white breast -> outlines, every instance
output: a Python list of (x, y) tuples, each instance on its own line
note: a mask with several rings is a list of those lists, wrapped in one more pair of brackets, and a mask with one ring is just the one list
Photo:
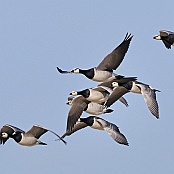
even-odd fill
[(131, 89), (130, 92), (132, 92), (136, 93), (141, 94), (141, 90), (140, 89), (136, 84), (134, 81)]
[(98, 91), (93, 89), (90, 89), (90, 94), (88, 98), (86, 99), (93, 102), (102, 103), (106, 101), (108, 99), (109, 95)]
[(20, 145), (27, 146), (33, 146), (37, 144), (37, 139), (35, 137), (29, 136), (24, 136), (22, 133), (22, 138), (20, 142), (19, 143)]
[(95, 118), (94, 117), (94, 122), (92, 126), (91, 127), (91, 128), (100, 130), (104, 130), (102, 125), (98, 122), (97, 122)]

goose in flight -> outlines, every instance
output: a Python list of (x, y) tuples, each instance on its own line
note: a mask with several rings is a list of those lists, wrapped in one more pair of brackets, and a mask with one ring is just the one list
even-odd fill
[(79, 68), (75, 68), (71, 71), (65, 71), (57, 67), (57, 69), (60, 73), (65, 74), (72, 73), (77, 74), (81, 74), (85, 75), (88, 79), (99, 82), (109, 81), (113, 79), (121, 79), (125, 77), (121, 75), (117, 75), (113, 73), (113, 70), (116, 70), (123, 60), (125, 55), (127, 52), (131, 41), (133, 36), (132, 35), (127, 33), (124, 39), (121, 44), (117, 47), (101, 61), (97, 67), (95, 67), (88, 69), (84, 70)]
[(125, 145), (129, 145), (127, 140), (125, 136), (121, 133), (119, 129), (116, 125), (105, 120), (101, 118), (94, 116), (90, 116), (86, 118), (79, 118), (78, 123), (77, 121), (74, 127), (71, 131), (68, 131), (61, 137), (62, 139), (66, 137), (67, 136), (69, 136), (75, 132), (79, 130), (88, 126), (89, 126), (94, 129), (103, 130), (105, 130), (117, 143)]
[(113, 87), (115, 87), (112, 94), (110, 96), (106, 102), (105, 104), (108, 108), (111, 105), (120, 98), (120, 97), (129, 92), (137, 93), (138, 94), (142, 94), (144, 98), (145, 102), (146, 103), (148, 108), (153, 115), (158, 119), (159, 117), (159, 107), (156, 98), (156, 94), (157, 90), (159, 93), (160, 91), (156, 89), (154, 89), (150, 86), (146, 84), (136, 81), (128, 81), (130, 82), (122, 83), (112, 82)]
[(34, 125), (29, 131), (25, 132), (22, 130), (14, 126), (7, 124), (3, 126), (0, 131), (0, 144), (5, 144), (6, 141), (10, 138), (14, 139), (18, 144), (25, 146), (45, 145), (48, 145), (38, 139), (44, 134), (49, 131), (55, 135), (66, 144), (66, 141), (65, 141), (58, 135), (54, 132), (45, 128), (42, 127), (38, 125)]
[(158, 40), (162, 40), (162, 41), (167, 49), (171, 49), (171, 46), (174, 46), (174, 32), (163, 30), (159, 31), (160, 33), (160, 35), (157, 35), (153, 37), (153, 39)]

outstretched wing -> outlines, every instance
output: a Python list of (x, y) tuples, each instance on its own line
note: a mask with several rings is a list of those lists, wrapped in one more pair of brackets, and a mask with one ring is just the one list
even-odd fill
[(156, 95), (155, 91), (156, 91), (155, 89), (151, 89), (148, 85), (139, 84), (139, 85), (141, 89), (142, 94), (144, 98), (146, 105), (147, 103), (148, 108), (153, 115), (158, 119), (159, 117), (159, 109), (158, 104), (156, 99)]
[(160, 31), (160, 36), (167, 36), (171, 34), (174, 34), (174, 32), (163, 30)]
[(77, 122), (74, 126), (72, 130), (71, 131), (67, 131), (64, 135), (61, 136), (62, 139), (66, 137), (67, 136), (69, 136), (79, 130), (83, 128), (87, 127), (87, 124), (83, 122)]
[(107, 121), (103, 119), (97, 119), (98, 122), (102, 125), (104, 130), (118, 143), (121, 144), (128, 145), (128, 142), (125, 136), (120, 132), (118, 127), (114, 124)]
[(164, 44), (166, 48), (171, 49), (171, 46), (172, 44), (165, 40), (162, 40), (162, 41)]
[(124, 87), (122, 86), (118, 86), (120, 87), (116, 87), (111, 94), (105, 104), (108, 108), (109, 107), (115, 102), (119, 99), (125, 94), (130, 91), (128, 90)]
[(65, 130), (69, 131), (73, 131), (72, 130), (77, 121), (80, 117), (84, 110), (86, 109), (89, 102), (90, 101), (87, 101), (84, 97), (80, 96), (79, 96), (75, 98), (74, 97), (73, 102), (68, 114), (67, 125), (67, 129)]
[(50, 132), (54, 134), (55, 135), (66, 144), (66, 141), (65, 141), (57, 134), (51, 130), (45, 128), (39, 125), (35, 125), (27, 132), (26, 133), (26, 134), (30, 134), (37, 138), (38, 139), (44, 134), (49, 131)]
[(111, 71), (116, 70), (123, 60), (125, 55), (128, 50), (130, 43), (131, 40), (133, 36), (130, 36), (132, 35), (127, 33), (122, 43), (109, 54), (105, 57), (101, 63), (97, 66), (97, 69), (104, 70), (106, 70)]
[(30, 130), (25, 133), (27, 134), (31, 134), (38, 139), (45, 133), (49, 130), (45, 128), (43, 128), (43, 127), (38, 125), (34, 125)]

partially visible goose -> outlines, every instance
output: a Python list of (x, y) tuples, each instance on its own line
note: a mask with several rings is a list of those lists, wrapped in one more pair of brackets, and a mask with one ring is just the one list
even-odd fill
[(154, 39), (159, 40), (163, 40), (162, 41), (164, 44), (166, 48), (171, 49), (171, 46), (174, 46), (174, 32), (163, 30), (159, 31), (160, 33), (160, 35), (157, 35), (152, 38)]
[[(92, 102), (88, 103), (86, 108), (84, 110), (86, 113), (94, 115), (98, 115), (102, 114), (109, 113), (113, 112), (113, 110), (108, 108), (105, 108), (107, 107), (103, 105), (95, 102)], [(74, 101), (75, 98), (78, 98), (78, 100), (83, 100), (84, 97), (82, 96), (78, 96), (74, 97), (68, 97), (68, 101), (67, 104), (71, 106), (72, 106), (75, 101), (76, 103), (76, 100)], [(78, 104), (80, 104), (79, 102)]]
[(70, 105), (70, 109), (68, 115), (67, 122), (67, 126), (66, 130), (68, 131), (72, 130), (74, 126), (84, 111), (91, 114), (96, 115), (104, 114), (105, 113), (109, 113), (113, 111), (112, 109), (109, 109), (105, 107), (105, 106), (98, 103), (87, 101), (83, 96), (79, 95), (73, 98), (69, 96), (67, 105), (68, 104)]
[(159, 117), (159, 109), (158, 104), (156, 98), (156, 94), (157, 90), (159, 93), (160, 91), (156, 89), (154, 89), (150, 86), (146, 84), (136, 81), (129, 81), (131, 82), (124, 83), (120, 84), (122, 83), (113, 82), (112, 84), (115, 88), (113, 92), (108, 99), (105, 105), (108, 107), (111, 105), (120, 98), (120, 97), (129, 92), (137, 93), (138, 94), (142, 94), (144, 98), (146, 105), (147, 103), (148, 108), (153, 115), (158, 119)]
[(0, 144), (5, 144), (6, 141), (10, 138), (14, 139), (18, 144), (25, 146), (45, 145), (47, 145), (47, 144), (40, 141), (39, 138), (45, 133), (49, 131), (55, 135), (59, 138), (66, 144), (66, 141), (65, 141), (58, 135), (54, 132), (45, 128), (42, 127), (38, 125), (34, 125), (29, 131), (25, 132), (22, 130), (14, 126), (7, 124), (3, 126), (0, 131)]
[(102, 60), (102, 62), (96, 67), (85, 70), (79, 69), (81, 68), (76, 68), (69, 72), (68, 71), (64, 71), (57, 67), (57, 70), (61, 73), (66, 74), (68, 73), (81, 74), (85, 75), (88, 79), (99, 82), (109, 81), (113, 79), (119, 79), (125, 77), (123, 76), (117, 75), (113, 73), (113, 70), (116, 70), (123, 60), (125, 55), (128, 50), (129, 46), (133, 36), (132, 35), (127, 33), (124, 39), (120, 45), (116, 48)]
[(111, 92), (112, 94), (112, 90), (110, 88), (101, 86), (97, 86), (99, 87), (85, 89), (81, 91), (73, 91), (69, 94), (73, 96), (81, 95), (87, 100), (92, 102), (103, 103), (107, 100), (110, 94)]
[[(86, 99), (89, 101), (98, 103), (102, 103), (102, 104), (106, 102), (110, 95), (113, 91), (113, 87), (110, 85), (113, 80), (112, 81), (100, 83), (97, 87), (93, 88), (88, 88), (81, 91), (73, 91), (69, 94), (73, 96), (81, 95)], [(118, 80), (119, 83), (124, 83), (132, 80), (136, 80), (136, 77), (127, 77), (121, 80)], [(126, 100), (122, 97), (120, 97), (119, 100), (124, 104), (127, 106), (128, 106), (128, 104)]]
[(90, 116), (86, 118), (80, 118), (71, 131), (68, 131), (61, 137), (62, 139), (70, 135), (79, 130), (88, 126), (90, 126), (92, 128), (100, 130), (105, 130), (117, 143), (125, 145), (129, 145), (127, 140), (125, 136), (120, 132), (118, 127), (114, 124), (107, 121), (101, 118), (94, 116)]

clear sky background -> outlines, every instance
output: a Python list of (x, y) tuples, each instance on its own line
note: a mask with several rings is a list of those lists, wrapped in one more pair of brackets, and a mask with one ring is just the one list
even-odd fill
[[(144, 174), (151, 173), (155, 174), (164, 173), (174, 173), (174, 137), (173, 92), (174, 80), (173, 76), (174, 56), (174, 47), (170, 50), (166, 49), (161, 41), (152, 40), (154, 35), (159, 34), (159, 30), (164, 29), (174, 31), (173, 6), (173, 0), (164, 2), (156, 1), (127, 1), (123, 0), (117, 1), (112, 0), (104, 1), (82, 1), (53, 0), (49, 1), (33, 0), (28, 1), (18, 0), (1, 1), (0, 1), (0, 102), (0, 126), (11, 124), (27, 131), (33, 124), (38, 124), (50, 129), (62, 135), (66, 128), (66, 121), (69, 108), (66, 104), (69, 93), (73, 90), (81, 90), (90, 87), (95, 87), (98, 83), (89, 80), (82, 75), (61, 75), (56, 71), (57, 66), (65, 70), (70, 70), (76, 67), (87, 69), (98, 65), (104, 57), (122, 42), (127, 32), (134, 35), (128, 51), (123, 62), (115, 72), (127, 76), (137, 76), (139, 81), (146, 83), (162, 91), (156, 94), (160, 109), (160, 119), (158, 120), (149, 112), (142, 96), (130, 93), (124, 96), (129, 103), (128, 109), (118, 101), (111, 108), (115, 110), (112, 114), (101, 115), (101, 117), (116, 124), (129, 141), (130, 147), (120, 145), (113, 141), (106, 132), (87, 128), (80, 131), (71, 136), (66, 138), (67, 147), (61, 142), (55, 141), (56, 137), (49, 132), (40, 138), (49, 145), (47, 146), (23, 147), (11, 140), (7, 141), (5, 145), (0, 147), (1, 160), (1, 173), (23, 173), (27, 174), (36, 173), (46, 174), (51, 173), (60, 173), (69, 174), (81, 173), (85, 174), (94, 173), (106, 174), (104, 173), (130, 174), (139, 173)], [(83, 113), (84, 117), (89, 115)]]

